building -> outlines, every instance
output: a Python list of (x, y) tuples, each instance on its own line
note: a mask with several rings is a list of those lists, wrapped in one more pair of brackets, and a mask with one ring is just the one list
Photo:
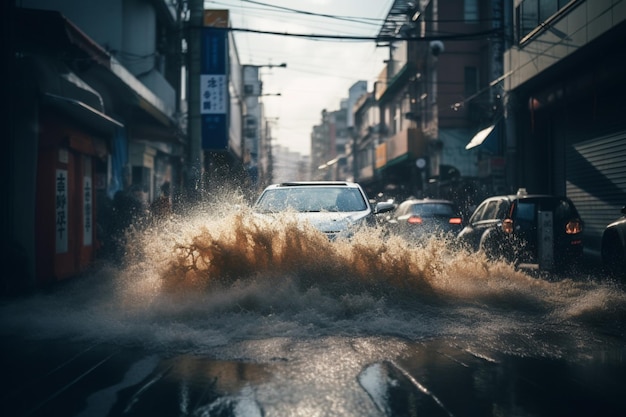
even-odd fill
[(256, 189), (260, 177), (264, 174), (259, 173), (259, 152), (264, 131), (262, 122), (263, 116), (263, 106), (259, 99), (262, 85), (259, 75), (259, 67), (252, 65), (245, 65), (242, 67), (243, 73), (245, 108), (244, 117), (244, 163), (249, 173), (252, 182)]
[(355, 105), (367, 92), (367, 81), (360, 80), (351, 85), (347, 92), (347, 98), (340, 100), (339, 109), (330, 112), (325, 109), (322, 111), (320, 125), (314, 126), (311, 136), (311, 154), (313, 177), (318, 179), (335, 180), (354, 180), (355, 176), (354, 167), (354, 114), (353, 110)]
[(373, 195), (374, 191), (378, 186), (379, 179), (376, 173), (376, 150), (380, 143), (380, 109), (372, 91), (362, 96), (354, 105), (354, 125), (352, 130), (353, 140), (353, 168), (355, 180), (368, 190), (369, 195)]
[(506, 2), (510, 15), (510, 37), (514, 42), (506, 49), (504, 64), (504, 84), (506, 95), (507, 159), (507, 179), (512, 188), (524, 187), (530, 192), (564, 194), (574, 201), (584, 222), (585, 247), (590, 254), (600, 251), (600, 240), (604, 227), (619, 216), (619, 212), (626, 202), (626, 100), (626, 0), (580, 0), (562, 1), (510, 0)]
[(273, 145), (272, 153), (273, 163), (273, 182), (277, 183), (291, 181), (305, 181), (310, 180), (310, 160), (308, 156), (303, 156), (298, 152), (292, 151), (287, 147), (279, 145)]
[(244, 162), (250, 177), (252, 188), (259, 190), (268, 185), (271, 181), (272, 161), (271, 124), (274, 120), (266, 118), (262, 97), (268, 95), (280, 95), (263, 93), (260, 68), (284, 68), (288, 65), (284, 63), (278, 65), (269, 64), (265, 65), (253, 65), (249, 64), (243, 65), (245, 112), (244, 116)]
[[(493, 190), (494, 172), (487, 169), (479, 179), (480, 158), (489, 159), (502, 155), (500, 121), (503, 116), (500, 103), (501, 85), (492, 83), (502, 75), (503, 33), (502, 0), (470, 0), (462, 2), (441, 2), (434, 0), (415, 2), (395, 0), (378, 35), (378, 43), (389, 46), (389, 59), (374, 85), (371, 102), (363, 102), (369, 110), (377, 105), (380, 113), (380, 120), (372, 119), (372, 126), (360, 125), (357, 130), (356, 147), (363, 153), (354, 172), (363, 172), (367, 181), (380, 192), (392, 190), (400, 199), (409, 196), (434, 196), (466, 201), (468, 192), (482, 185)], [(499, 126), (478, 146), (468, 146), (476, 133), (492, 125)], [(369, 176), (371, 145), (376, 141), (374, 175)]]
[(27, 0), (11, 10), (14, 54), (11, 64), (15, 71), (12, 79), (14, 114), (10, 151), (13, 162), (6, 210), (11, 220), (6, 244), (20, 261), (11, 276), (6, 278), (8, 287), (23, 289), (44, 285), (76, 275), (88, 268), (103, 248), (107, 211), (115, 194), (132, 185), (138, 187), (148, 202), (157, 197), (162, 183), (169, 182), (175, 191), (180, 190), (186, 137), (181, 117), (184, 107), (180, 100), (180, 23), (176, 3), (150, 0), (94, 2)]

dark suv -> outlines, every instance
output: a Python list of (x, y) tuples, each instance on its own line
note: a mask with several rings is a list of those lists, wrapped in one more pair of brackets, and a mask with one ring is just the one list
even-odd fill
[(487, 198), (474, 211), (467, 224), (458, 236), (459, 240), (475, 251), (483, 250), (491, 259), (501, 258), (514, 263), (519, 267), (544, 270), (567, 269), (581, 259), (583, 251), (583, 241), (582, 237), (583, 223), (573, 203), (568, 198), (551, 195), (529, 195), (521, 188), (516, 195), (504, 195)]

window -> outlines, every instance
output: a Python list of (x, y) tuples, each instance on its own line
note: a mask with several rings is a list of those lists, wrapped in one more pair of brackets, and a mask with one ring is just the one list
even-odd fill
[(491, 220), (496, 219), (497, 211), (497, 209), (499, 201), (492, 201), (490, 202), (489, 202), (482, 216), (484, 220)]
[(544, 23), (551, 19), (563, 8), (580, 0), (523, 0), (517, 7), (515, 11), (516, 26), (518, 42), (522, 42), (529, 35), (535, 31)]
[(484, 219), (483, 212), (484, 212), (486, 207), (487, 207), (488, 202), (484, 202), (476, 209), (470, 220), (470, 223), (473, 223), (481, 221)]
[(506, 200), (501, 200), (497, 208), (496, 215), (497, 220), (498, 219), (504, 219), (507, 217), (509, 209), (509, 205)]
[(543, 0), (539, 2), (539, 22), (543, 22), (547, 20), (558, 11), (559, 6), (557, 0)]
[(524, 203), (520, 202), (517, 207), (516, 216), (516, 220), (526, 222), (533, 223), (535, 220), (535, 205), (532, 203)]
[(464, 17), (465, 23), (478, 23), (479, 17), (478, 4), (478, 0), (464, 0)]
[(428, 203), (424, 204), (417, 204), (413, 206), (412, 211), (413, 214), (421, 216), (454, 216), (455, 212), (454, 208), (450, 204), (431, 203), (433, 204)]
[(531, 32), (539, 25), (538, 6), (538, 0), (528, 0), (522, 3), (521, 3), (518, 9), (519, 11), (519, 34), (520, 40)]

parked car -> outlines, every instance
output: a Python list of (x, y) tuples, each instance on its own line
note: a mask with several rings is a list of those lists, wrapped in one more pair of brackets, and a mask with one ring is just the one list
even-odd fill
[(626, 280), (626, 205), (621, 210), (623, 216), (606, 226), (602, 236), (601, 245), (601, 255), (603, 263), (611, 273)]
[(438, 199), (416, 199), (412, 198), (404, 201), (398, 205), (395, 211), (388, 216), (387, 225), (390, 231), (401, 235), (412, 240), (421, 241), (433, 235), (449, 234), (455, 236), (460, 232), (463, 227), (463, 220), (459, 210), (453, 201)]
[(480, 203), (471, 216), (468, 223), (458, 235), (458, 239), (474, 251), (484, 251), (491, 259), (502, 258), (513, 263), (522, 268), (553, 270), (568, 269), (582, 259), (583, 250), (583, 223), (575, 206), (570, 199), (561, 196), (549, 195), (529, 195), (524, 189), (520, 189), (516, 195), (493, 196)]
[(387, 212), (395, 208), (392, 202), (382, 202), (372, 205), (360, 185), (352, 182), (330, 181), (310, 181), (308, 182), (287, 182), (271, 185), (265, 188), (253, 206), (254, 211), (262, 215), (273, 215), (288, 213), (295, 215), (298, 220), (306, 221), (327, 235), (331, 240), (340, 237), (350, 237), (356, 228), (363, 225), (376, 225), (375, 215)]

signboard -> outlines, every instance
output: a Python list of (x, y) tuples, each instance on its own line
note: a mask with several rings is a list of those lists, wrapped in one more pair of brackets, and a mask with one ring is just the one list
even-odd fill
[(538, 258), (540, 269), (551, 270), (554, 266), (554, 244), (553, 221), (553, 213), (549, 211), (538, 211)]
[(84, 212), (83, 221), (83, 246), (91, 246), (93, 242), (93, 219), (92, 214), (93, 210), (92, 199), (92, 180), (90, 176), (85, 176), (83, 180), (83, 208)]
[(227, 103), (226, 100), (227, 96), (226, 91), (227, 81), (225, 75), (203, 74), (201, 77), (201, 105), (200, 114), (226, 114)]
[(227, 120), (230, 100), (228, 90), (227, 64), (228, 60), (227, 45), (227, 31), (205, 26), (202, 30), (202, 47), (200, 77), (200, 108), (202, 135), (202, 149), (207, 150), (223, 150), (228, 148), (228, 137)]
[(55, 246), (57, 254), (68, 252), (68, 175), (67, 170), (60, 170), (56, 170), (55, 183)]
[(229, 25), (229, 10), (223, 9), (219, 10), (215, 9), (204, 10), (203, 21), (203, 26), (208, 27), (212, 27), (227, 28)]

